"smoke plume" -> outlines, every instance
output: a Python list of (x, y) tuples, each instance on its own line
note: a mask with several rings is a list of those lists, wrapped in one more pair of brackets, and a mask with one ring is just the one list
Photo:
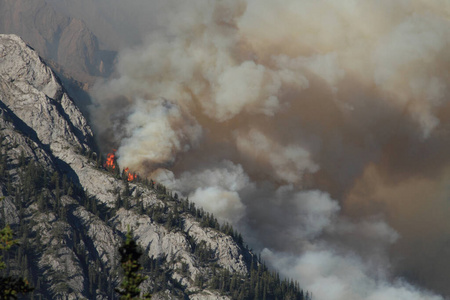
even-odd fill
[(319, 300), (393, 299), (442, 299), (450, 294), (446, 278), (450, 276), (449, 220), (450, 138), (449, 72), (450, 68), (450, 2), (443, 0), (373, 0), (363, 1), (307, 0), (278, 2), (267, 0), (194, 0), (189, 2), (167, 1), (156, 6), (161, 10), (158, 22), (142, 44), (122, 51), (117, 66), (117, 77), (97, 85), (92, 93), (97, 105), (92, 112), (105, 151), (117, 146), (120, 165), (157, 180), (239, 228), (252, 248), (262, 252), (263, 259), (282, 273), (297, 280)]

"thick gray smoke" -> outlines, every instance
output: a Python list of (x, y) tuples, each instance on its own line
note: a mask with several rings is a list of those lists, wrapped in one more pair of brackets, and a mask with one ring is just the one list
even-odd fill
[(186, 2), (176, 1), (150, 2), (147, 9), (160, 8), (158, 22), (142, 45), (122, 51), (117, 67), (118, 77), (98, 85), (93, 92), (97, 105), (93, 112), (105, 150), (116, 146), (120, 165), (159, 181), (215, 214), (220, 220), (231, 222), (241, 230), (252, 248), (262, 251), (262, 257), (284, 275), (295, 278), (319, 300), (352, 300), (443, 299), (439, 294), (449, 296), (450, 256), (448, 245), (450, 211), (448, 182), (450, 178), (450, 107), (449, 103), (450, 37), (450, 2), (443, 0), (369, 0), (365, 1), (307, 0), (272, 1), (268, 0), (194, 0)]

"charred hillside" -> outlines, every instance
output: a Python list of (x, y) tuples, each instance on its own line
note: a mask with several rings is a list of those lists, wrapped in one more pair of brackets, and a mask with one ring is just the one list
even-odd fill
[(114, 289), (120, 284), (122, 277), (120, 268), (118, 251), (129, 226), (133, 231), (133, 237), (141, 247), (143, 271), (150, 278), (140, 286), (154, 295), (153, 299), (308, 299), (297, 282), (280, 279), (278, 274), (267, 269), (254, 253), (246, 247), (241, 235), (228, 224), (220, 224), (215, 217), (187, 200), (180, 198), (162, 185), (148, 179), (132, 178), (114, 162), (105, 167), (100, 155), (94, 151), (92, 131), (80, 111), (75, 105), (52, 70), (19, 37), (12, 35), (0, 35), (0, 197), (0, 226), (10, 224), (20, 244), (6, 255), (7, 267), (2, 274), (26, 277), (35, 286), (32, 299), (117, 299)]

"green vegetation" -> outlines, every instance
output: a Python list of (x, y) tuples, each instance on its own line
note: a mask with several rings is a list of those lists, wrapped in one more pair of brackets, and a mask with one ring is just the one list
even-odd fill
[[(24, 282), (30, 282), (35, 288), (31, 294), (31, 299), (41, 299), (54, 298), (57, 294), (73, 292), (67, 283), (70, 279), (61, 272), (50, 271), (41, 267), (38, 263), (44, 251), (51, 256), (58, 256), (59, 245), (64, 245), (72, 251), (73, 260), (80, 268), (85, 279), (83, 290), (89, 299), (95, 299), (98, 295), (111, 299), (136, 299), (140, 284), (147, 276), (151, 279), (146, 287), (141, 289), (152, 294), (168, 291), (177, 298), (187, 298), (192, 291), (184, 284), (175, 278), (174, 273), (189, 278), (189, 265), (183, 260), (168, 261), (166, 257), (151, 258), (146, 255), (130, 254), (143, 252), (128, 233), (120, 251), (122, 255), (119, 262), (106, 265), (99, 255), (85, 226), (80, 225), (75, 212), (80, 206), (99, 218), (106, 224), (114, 228), (114, 217), (119, 209), (125, 208), (147, 216), (153, 221), (165, 227), (167, 231), (183, 234), (190, 245), (191, 252), (201, 273), (189, 283), (200, 290), (208, 288), (235, 299), (309, 299), (309, 296), (302, 291), (298, 283), (280, 279), (279, 274), (268, 270), (255, 254), (247, 250), (242, 235), (229, 224), (220, 224), (214, 216), (188, 200), (171, 193), (167, 188), (150, 180), (138, 178), (129, 184), (125, 175), (116, 168), (111, 171), (113, 176), (124, 181), (123, 188), (115, 191), (116, 202), (114, 207), (110, 208), (100, 203), (94, 195), (90, 195), (74, 182), (68, 174), (43, 168), (22, 153), (18, 159), (13, 161), (7, 154), (12, 146), (5, 143), (0, 143), (0, 183), (4, 188), (4, 195), (18, 213), (16, 222), (8, 229), (17, 233), (17, 246), (4, 253), (4, 268), (1, 273), (5, 277), (24, 278)], [(201, 227), (231, 236), (239, 247), (248, 264), (249, 274), (233, 273), (219, 265), (217, 254), (207, 243), (196, 240), (185, 231), (185, 221), (188, 217), (196, 221)], [(44, 220), (51, 220), (51, 227), (46, 234), (51, 234), (50, 240), (54, 243), (44, 244), (40, 229)], [(159, 200), (156, 204), (144, 205), (141, 195), (148, 190), (154, 192)], [(101, 171), (108, 172), (103, 166), (101, 159), (94, 153), (88, 154)], [(6, 210), (4, 206), (1, 210), (0, 226), (6, 228)], [(174, 269), (175, 264), (181, 267)]]
[(138, 261), (142, 254), (138, 249), (136, 242), (133, 240), (131, 231), (128, 229), (125, 242), (119, 249), (119, 251), (121, 258), (120, 262), (124, 273), (124, 277), (119, 289), (116, 289), (120, 296), (120, 300), (143, 299), (151, 299), (150, 294), (146, 294), (141, 298), (139, 298), (141, 292), (139, 287), (142, 282), (149, 278), (139, 273), (143, 269)]
[[(298, 282), (286, 279), (280, 279), (278, 272), (270, 271), (256, 255), (250, 253), (248, 258), (250, 274), (245, 275), (231, 272), (227, 269), (218, 265), (216, 254), (204, 241), (197, 242), (184, 231), (184, 223), (183, 218), (188, 215), (194, 218), (203, 227), (212, 229), (230, 236), (241, 248), (245, 247), (242, 235), (227, 223), (221, 225), (214, 216), (200, 208), (196, 208), (195, 204), (186, 199), (182, 199), (176, 194), (172, 194), (166, 187), (151, 180), (136, 180), (137, 188), (152, 189), (162, 203), (149, 206), (144, 208), (139, 200), (139, 196), (132, 197), (132, 192), (124, 176), (123, 179), (126, 184), (124, 190), (118, 193), (118, 198), (115, 209), (123, 208), (133, 209), (137, 212), (146, 214), (155, 222), (165, 226), (167, 230), (174, 231), (184, 234), (191, 245), (192, 252), (200, 266), (209, 270), (206, 275), (198, 275), (192, 283), (200, 289), (206, 288), (216, 290), (221, 294), (229, 296), (233, 299), (245, 300), (266, 299), (310, 300), (312, 298), (309, 293), (303, 291)], [(181, 290), (185, 296), (189, 294), (184, 286), (171, 279), (172, 271), (168, 270), (164, 271), (164, 260), (147, 260), (143, 262), (144, 273), (151, 278), (155, 278), (152, 293), (177, 288)], [(186, 273), (186, 265), (184, 264), (185, 269), (181, 268), (180, 273)], [(136, 195), (141, 194), (135, 190)]]
[[(34, 289), (30, 285), (26, 279), (9, 276), (0, 276), (0, 299), (17, 299), (18, 294), (25, 294), (30, 292)], [(6, 225), (0, 232), (0, 251), (8, 251), (12, 246), (18, 244), (17, 240), (13, 240), (13, 233), (9, 225)], [(0, 256), (0, 270), (6, 269), (7, 265), (3, 261), (3, 256)]]

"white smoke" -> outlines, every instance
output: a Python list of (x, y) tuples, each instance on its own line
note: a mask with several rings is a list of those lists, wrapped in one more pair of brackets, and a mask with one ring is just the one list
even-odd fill
[(274, 196), (279, 205), (283, 206), (290, 202), (289, 207), (290, 207), (292, 216), (296, 220), (291, 220), (294, 226), (289, 227), (285, 229), (285, 234), (304, 240), (312, 239), (318, 236), (333, 223), (333, 219), (336, 218), (340, 208), (338, 203), (330, 198), (329, 195), (319, 191), (309, 191), (295, 192), (292, 186), (282, 186), (276, 190)]
[(240, 165), (236, 165), (229, 161), (224, 161), (210, 169), (195, 171), (189, 171), (182, 173), (177, 180), (173, 173), (168, 170), (160, 170), (155, 178), (176, 192), (188, 197), (190, 201), (196, 203), (199, 207), (203, 207), (206, 211), (211, 212), (220, 220), (235, 224), (245, 215), (245, 205), (243, 204), (239, 194), (243, 189), (254, 188), (248, 176)]
[(303, 285), (303, 287), (312, 293), (314, 299), (337, 299), (358, 300), (362, 299), (373, 300), (408, 300), (413, 299), (442, 300), (443, 298), (426, 291), (420, 290), (401, 279), (394, 279), (386, 277), (385, 270), (379, 270), (378, 266), (369, 264), (363, 261), (358, 257), (350, 254), (342, 255), (319, 247), (313, 251), (307, 251), (300, 256), (296, 256), (280, 253), (275, 253), (265, 248), (260, 256), (270, 264), (283, 270), (283, 274), (292, 278), (297, 278)]
[(116, 154), (120, 157), (119, 164), (129, 166), (135, 170), (139, 170), (139, 166), (143, 161), (156, 162), (160, 164), (172, 164), (177, 153), (189, 151), (191, 147), (198, 143), (202, 133), (201, 128), (195, 121), (189, 122), (189, 116), (183, 115), (179, 108), (174, 104), (164, 100), (160, 100), (146, 101), (139, 98), (134, 104), (135, 109), (129, 116), (129, 121), (125, 127), (125, 132), (127, 137), (122, 140), (122, 145)]

